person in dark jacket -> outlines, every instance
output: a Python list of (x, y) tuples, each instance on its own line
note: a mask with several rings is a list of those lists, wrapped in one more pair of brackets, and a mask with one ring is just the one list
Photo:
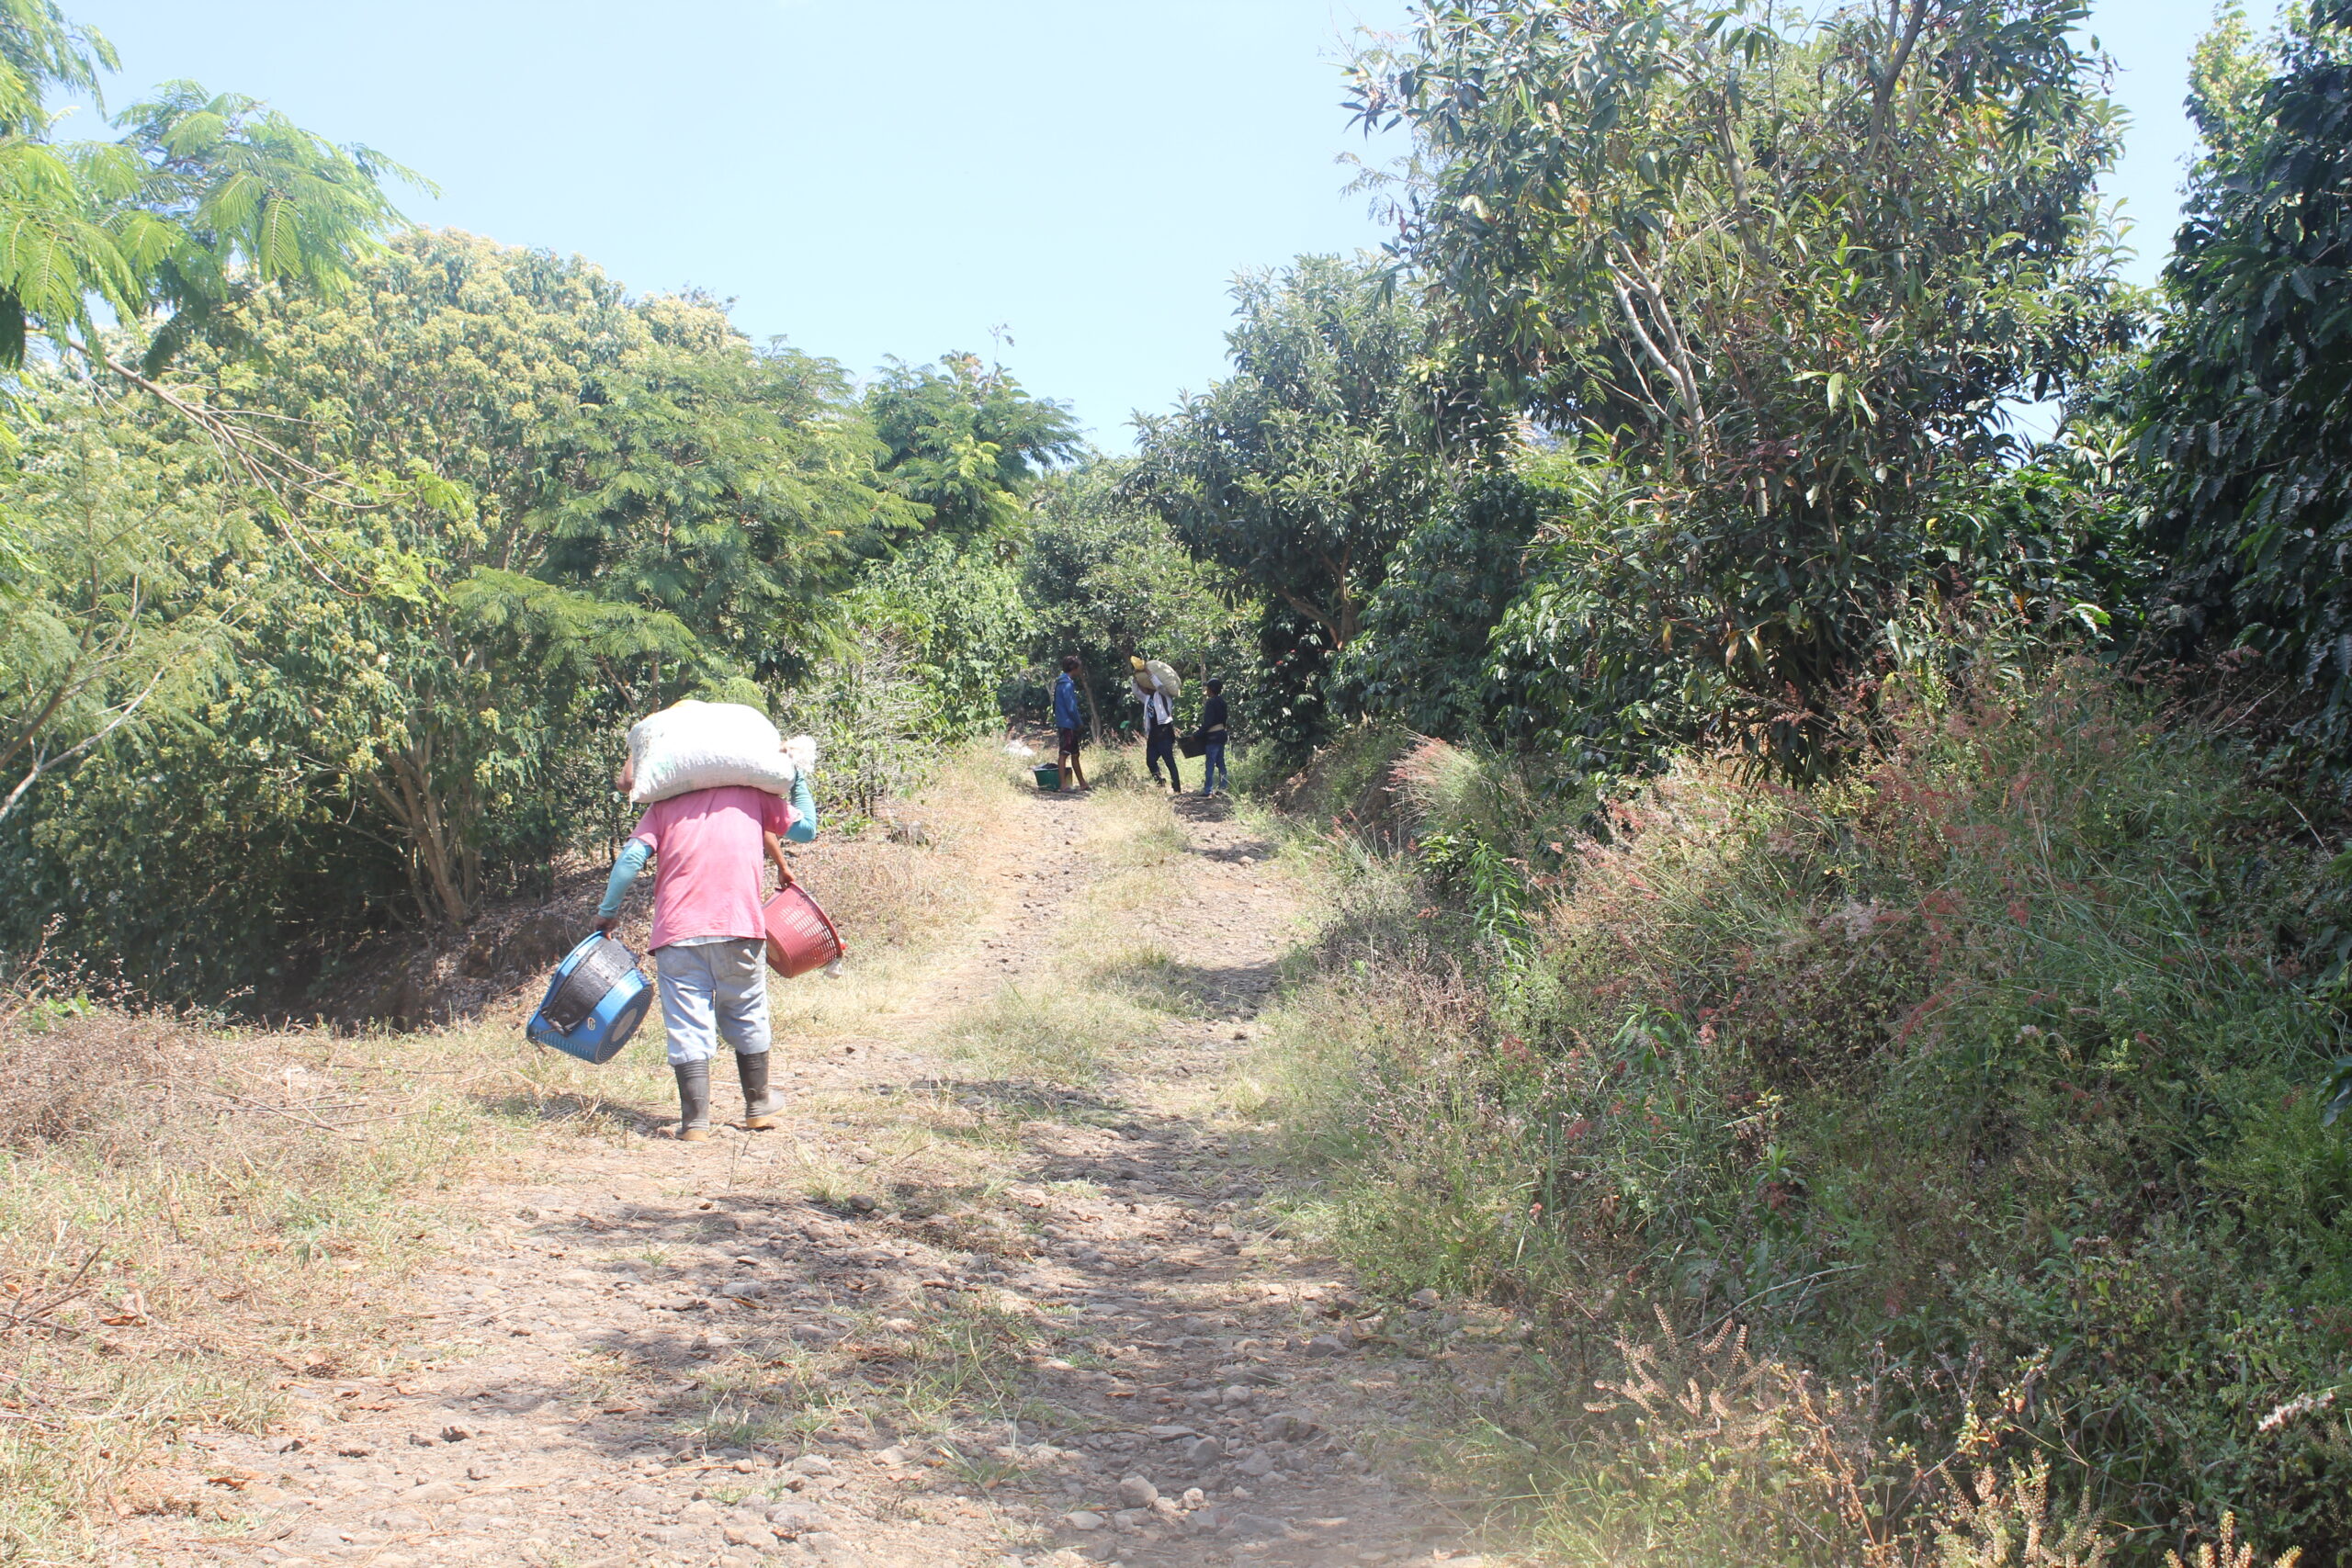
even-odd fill
[(1197, 737), (1204, 744), (1204, 777), (1201, 793), (1205, 796), (1229, 787), (1225, 758), (1227, 737), (1227, 704), (1223, 693), (1224, 682), (1220, 679), (1210, 679), (1205, 685), (1206, 696)]
[(1083, 739), (1083, 722), (1076, 680), (1082, 670), (1081, 660), (1073, 653), (1061, 659), (1061, 672), (1054, 685), (1052, 704), (1058, 747), (1057, 765), (1069, 787), (1086, 789), (1079, 751)]

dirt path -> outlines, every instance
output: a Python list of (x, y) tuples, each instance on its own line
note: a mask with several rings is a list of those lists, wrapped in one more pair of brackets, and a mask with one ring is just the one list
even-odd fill
[[(679, 1145), (645, 1122), (629, 1136), (546, 1139), (534, 1160), (473, 1192), (477, 1226), (453, 1236), (446, 1269), (417, 1282), (418, 1317), (385, 1323), (392, 1376), (292, 1384), (297, 1417), (273, 1435), (199, 1438), (210, 1489), (235, 1501), (206, 1532), (150, 1537), (135, 1561), (304, 1563), (983, 1564), (1463, 1562), (1460, 1528), (1406, 1478), (1382, 1476), (1356, 1445), (1396, 1422), (1417, 1364), (1363, 1332), (1347, 1282), (1265, 1227), (1246, 1149), (1217, 1118), (1217, 1088), (1243, 1055), (1297, 929), (1293, 888), (1224, 803), (1181, 802), (1171, 837), (1162, 800), (1024, 796), (983, 866), (982, 914), (855, 1030), (777, 1043), (795, 1101), (783, 1129)], [(984, 1071), (968, 1041), (1052, 1054), (1092, 1007), (1128, 1023), (1086, 1076)], [(741, 1114), (731, 1081), (716, 1109)]]

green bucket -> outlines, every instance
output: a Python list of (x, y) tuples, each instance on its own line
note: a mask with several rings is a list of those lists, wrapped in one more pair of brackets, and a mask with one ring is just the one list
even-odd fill
[(1034, 773), (1038, 789), (1049, 791), (1059, 791), (1062, 787), (1061, 773), (1057, 764), (1046, 764), (1035, 767)]

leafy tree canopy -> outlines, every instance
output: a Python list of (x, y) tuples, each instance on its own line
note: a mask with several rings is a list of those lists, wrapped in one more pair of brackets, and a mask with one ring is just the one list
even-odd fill
[[(382, 181), (416, 178), (371, 149), (331, 144), (250, 97), (210, 94), (190, 82), (171, 82), (113, 118), (116, 140), (61, 141), (53, 134), (62, 116), (51, 104), (60, 94), (96, 95), (118, 57), (102, 35), (70, 25), (52, 0), (0, 0), (0, 366), (21, 365), (32, 337), (136, 377), (149, 377), (192, 341), (235, 342), (241, 331), (241, 308), (272, 285), (330, 292), (347, 281), (378, 236), (399, 221)], [(93, 313), (103, 309), (123, 322), (158, 323), (127, 367), (102, 345)]]
[(1549, 460), (1538, 459), (1472, 474), (1399, 543), (1363, 616), (1362, 634), (1346, 650), (1334, 674), (1343, 701), (1368, 712), (1396, 716), (1419, 734), (1458, 739), (1479, 736), (1499, 721), (1491, 698), (1492, 633), (1526, 582), (1528, 542), (1558, 506), (1558, 496), (1543, 478)]
[(1044, 470), (1079, 456), (1079, 431), (1068, 409), (1051, 400), (1033, 399), (1001, 366), (985, 366), (975, 354), (949, 354), (936, 365), (912, 367), (894, 359), (865, 394), (865, 410), (886, 451), (879, 466), (898, 492), (927, 510), (926, 528), (961, 538), (1011, 531), (1022, 518), (1021, 498)]
[[(1614, 651), (1632, 686), (1584, 684), (1592, 649), (1521, 639), (1515, 659), (1552, 662), (1556, 714), (1531, 713), (1535, 733), (1573, 733), (1604, 705), (1652, 705), (1667, 737), (1734, 738), (1798, 772), (1820, 762), (1826, 702), (1872, 668), (1929, 560), (1975, 543), (1936, 534), (1939, 487), (2012, 454), (2007, 411), (2018, 400), (2063, 390), (2131, 325), (2092, 188), (2118, 141), (2098, 62), (2075, 42), (2083, 10), (2074, 0), (1901, 0), (1784, 28), (1764, 4), (1723, 9), (1650, 0), (1592, 6), (1549, 0), (1475, 0), (1431, 8), (1407, 47), (1367, 54), (1354, 76), (1361, 121), (1409, 126), (1419, 152), (1398, 191), (1398, 256), (1425, 286), (1434, 321), (1552, 433), (1608, 454), (1607, 513), (1659, 534), (1643, 547), (1634, 645)], [(1556, 570), (1584, 570), (1572, 547)]]
[(619, 724), (684, 692), (741, 688), (745, 677), (797, 666), (822, 635), (826, 603), (913, 513), (882, 483), (839, 368), (788, 350), (755, 351), (707, 300), (632, 300), (593, 266), (456, 234), (403, 235), (343, 296), (258, 298), (247, 311), (257, 356), (196, 355), (175, 397), (277, 417), (288, 455), (335, 491), (291, 495), (275, 531), (273, 612), (240, 639), (240, 655), (304, 694), (298, 745), (318, 792), (357, 792), (405, 863), (415, 902), (435, 920), (462, 925), (513, 864), (538, 863), (569, 829), (562, 800), (596, 773)]
[(1132, 655), (1157, 657), (1195, 674), (1231, 674), (1242, 661), (1236, 586), (1226, 574), (1183, 549), (1161, 517), (1129, 493), (1133, 462), (1101, 457), (1049, 483), (1041, 499), (1022, 563), (1023, 594), (1033, 608), (1028, 648), (1031, 661), (1047, 680), (1058, 671), (1059, 658), (1075, 652), (1085, 665), (1083, 690), (1101, 728), (1100, 703), (1115, 698)]
[(1327, 647), (1340, 648), (1355, 636), (1363, 608), (1382, 580), (1390, 550), (1441, 492), (1436, 462), (1415, 441), (1422, 394), (1425, 320), (1410, 299), (1392, 291), (1379, 268), (1369, 262), (1308, 255), (1285, 272), (1245, 275), (1234, 287), (1238, 322), (1227, 335), (1233, 374), (1170, 414), (1141, 420), (1138, 461), (1127, 479), (1129, 492), (1160, 513), (1185, 547), (1239, 576), (1318, 629)]
[[(878, 679), (888, 671), (903, 685), (916, 715), (906, 728), (911, 736), (929, 742), (951, 742), (1001, 726), (1010, 692), (1019, 680), (1031, 609), (1023, 595), (1020, 568), (987, 542), (942, 534), (918, 536), (868, 568), (858, 583), (834, 602), (840, 627), (827, 667), (854, 683)], [(861, 660), (844, 645), (887, 637), (893, 645), (889, 654)]]
[(203, 694), (209, 658), (221, 645), (225, 624), (251, 612), (251, 598), (227, 581), (205, 590), (210, 563), (246, 541), (222, 510), (206, 462), (170, 462), (109, 416), (93, 389), (53, 374), (38, 374), (24, 410), (15, 481), (0, 508), (14, 536), (0, 625), (0, 819), (16, 810), (43, 776), (81, 758), (148, 712), (179, 710)]

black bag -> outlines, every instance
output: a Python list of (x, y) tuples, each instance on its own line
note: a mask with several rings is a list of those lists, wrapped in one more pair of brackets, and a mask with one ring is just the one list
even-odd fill
[(1179, 740), (1179, 750), (1183, 758), (1195, 759), (1203, 756), (1209, 743), (1203, 735), (1195, 734), (1183, 737)]

